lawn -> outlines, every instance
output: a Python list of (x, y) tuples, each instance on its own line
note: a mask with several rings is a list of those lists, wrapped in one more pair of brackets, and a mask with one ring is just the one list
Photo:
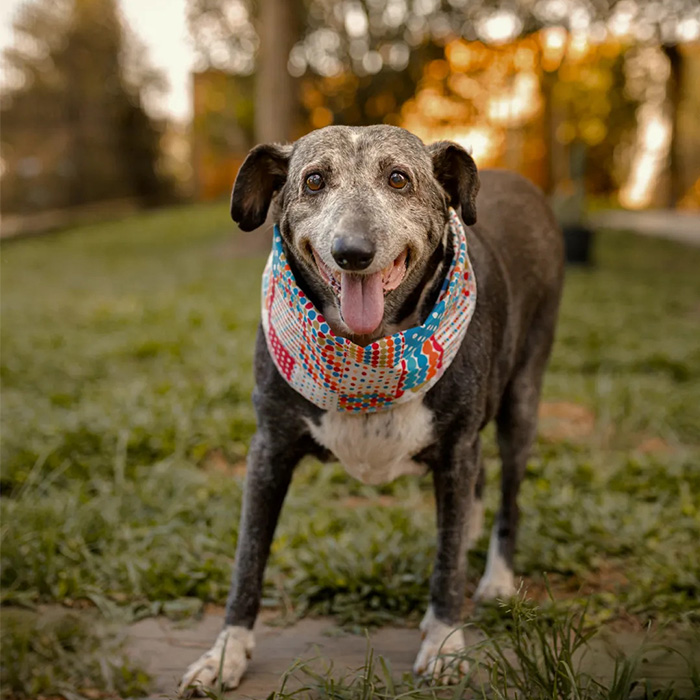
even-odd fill
[[(2, 247), (2, 544), (2, 601), (5, 615), (45, 602), (95, 606), (104, 616), (132, 618), (159, 613), (195, 614), (204, 602), (224, 603), (235, 544), (247, 445), (255, 427), (251, 403), (253, 342), (259, 311), (260, 247), (229, 223), (224, 204), (166, 210), (35, 239), (10, 242)], [(596, 267), (568, 272), (556, 345), (545, 385), (540, 436), (521, 498), (523, 518), (516, 566), (541, 613), (554, 616), (588, 602), (588, 619), (597, 624), (666, 625), (682, 631), (700, 623), (700, 342), (700, 249), (608, 231), (597, 239)], [(430, 479), (404, 478), (378, 489), (355, 482), (339, 467), (309, 460), (299, 467), (283, 513), (266, 577), (264, 605), (278, 609), (283, 619), (323, 612), (356, 629), (388, 622), (416, 623), (426, 603), (435, 532)], [(489, 471), (488, 519), (496, 506), (498, 471), (492, 433), (485, 440)], [(502, 629), (505, 617), (497, 607), (473, 612), (487, 630)], [(471, 592), (485, 564), (486, 538), (470, 555)], [(545, 571), (554, 593), (553, 604), (544, 595)], [(31, 694), (19, 679), (11, 690)], [(8, 636), (2, 654), (15, 646)]]

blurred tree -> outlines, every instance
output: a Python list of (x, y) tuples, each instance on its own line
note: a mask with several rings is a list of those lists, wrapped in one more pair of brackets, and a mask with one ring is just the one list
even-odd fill
[[(256, 90), (255, 141), (297, 137), (309, 121), (316, 128), (334, 121), (358, 125), (375, 123), (386, 115), (388, 121), (397, 121), (399, 105), (413, 94), (424, 61), (439, 54), (439, 50), (422, 32), (412, 36), (413, 50), (403, 41), (402, 19), (382, 27), (375, 21), (373, 27), (379, 31), (370, 33), (362, 4), (335, 0), (192, 0), (189, 9), (189, 23), (195, 42), (199, 68), (225, 70), (234, 75), (245, 76), (255, 72)], [(299, 118), (300, 106), (309, 113), (302, 127)], [(297, 79), (302, 76), (304, 80), (299, 91)]]
[(304, 16), (303, 0), (245, 0), (191, 0), (188, 9), (188, 20), (195, 43), (199, 70), (213, 69), (224, 71), (242, 77), (252, 76), (254, 83), (254, 140), (259, 142), (284, 141), (294, 138), (299, 106), (295, 81), (288, 71), (288, 59), (293, 46), (299, 39)]
[(161, 202), (169, 193), (169, 185), (158, 172), (160, 130), (145, 111), (142, 99), (147, 90), (157, 90), (162, 84), (162, 77), (148, 69), (135, 43), (119, 20), (114, 0), (38, 0), (23, 7), (15, 24), (15, 46), (6, 53), (11, 85), (0, 106), (2, 125), (2, 151), (6, 166), (2, 184), (2, 206), (5, 211), (29, 211), (70, 206), (120, 198), (137, 198), (142, 204)]
[[(694, 0), (305, 0), (297, 7), (296, 40), (288, 55), (287, 70), (282, 70), (284, 50), (276, 51), (291, 40), (292, 31), (274, 45), (278, 90), (289, 95), (293, 79), (302, 78), (299, 97), (313, 127), (334, 123), (359, 124), (400, 121), (401, 106), (412, 97), (427, 65), (443, 55), (444, 46), (457, 37), (496, 47), (512, 44), (516, 39), (552, 30), (553, 44), (544, 51), (541, 78), (548, 163), (545, 181), (550, 191), (559, 175), (561, 124), (574, 122), (580, 112), (579, 126), (586, 125), (584, 142), (590, 146), (586, 162), (597, 167), (596, 181), (605, 182), (603, 169), (612, 163), (612, 150), (601, 160), (601, 147), (596, 136), (602, 124), (610, 141), (625, 134), (634, 100), (627, 100), (624, 91), (624, 50), (633, 44), (653, 44), (665, 46), (672, 67), (667, 92), (672, 124), (676, 122), (678, 90), (672, 87), (680, 84), (682, 62), (673, 48), (677, 42), (697, 38), (700, 31), (700, 2)], [(191, 22), (202, 65), (223, 68), (237, 74), (254, 72), (258, 47), (262, 39), (261, 58), (265, 62), (265, 47), (271, 42), (255, 29), (266, 31), (267, 20), (256, 25), (251, 18), (276, 4), (275, 0), (193, 0)], [(559, 106), (554, 92), (567, 48), (583, 38), (599, 46), (611, 40), (615, 54), (604, 58), (610, 75), (609, 90), (622, 96), (597, 96), (595, 105), (586, 105), (586, 76)], [(671, 180), (677, 170), (678, 148), (671, 149)], [(571, 147), (580, 152), (575, 142), (584, 133), (577, 128)], [(601, 81), (591, 71), (587, 72), (594, 81)], [(680, 185), (671, 185), (672, 192), (680, 191)], [(267, 109), (263, 119), (274, 118)], [(285, 119), (292, 110), (275, 118)], [(594, 116), (589, 106), (599, 110)], [(572, 66), (564, 68), (571, 76)]]
[(298, 39), (301, 4), (296, 0), (258, 0), (259, 10), (258, 22), (260, 41), (257, 72), (255, 78), (255, 135), (259, 142), (288, 141), (292, 136), (297, 118), (298, 104), (295, 94), (295, 82), (288, 70), (288, 61), (291, 49)]
[(684, 70), (682, 55), (677, 43), (663, 43), (663, 48), (669, 67), (669, 73), (667, 93), (670, 114), (671, 134), (669, 152), (669, 182), (667, 203), (670, 208), (675, 208), (684, 194), (684, 190), (680, 163), (681, 159), (679, 131), (679, 118), (682, 93)]

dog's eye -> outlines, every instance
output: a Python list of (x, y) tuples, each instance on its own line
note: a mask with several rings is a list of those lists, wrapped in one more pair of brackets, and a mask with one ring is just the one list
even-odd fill
[(393, 171), (389, 177), (389, 182), (390, 186), (396, 189), (403, 189), (407, 185), (409, 181), (406, 175), (399, 171)]
[(305, 184), (307, 189), (312, 192), (316, 192), (320, 190), (324, 187), (324, 181), (322, 176), (318, 173), (313, 173), (306, 177)]

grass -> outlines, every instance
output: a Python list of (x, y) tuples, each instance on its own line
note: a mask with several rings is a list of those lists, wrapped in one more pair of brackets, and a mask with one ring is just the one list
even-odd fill
[(0, 675), (3, 697), (41, 697), (61, 695), (67, 698), (86, 697), (96, 700), (103, 697), (124, 697), (143, 696), (148, 690), (149, 677), (123, 654), (118, 636), (92, 615), (63, 612), (47, 615), (16, 609), (3, 612), (2, 629), (0, 633), (2, 664)]
[[(88, 599), (106, 613), (130, 619), (160, 612), (193, 613), (205, 602), (224, 602), (235, 544), (246, 448), (255, 426), (252, 408), (252, 348), (259, 311), (259, 279), (265, 257), (237, 257), (245, 239), (228, 224), (224, 206), (209, 205), (154, 212), (116, 222), (2, 246), (2, 499), (1, 602), (12, 606)], [(521, 499), (523, 517), (517, 567), (550, 618), (586, 600), (590, 621), (621, 619), (677, 625), (698, 624), (700, 587), (700, 471), (700, 350), (696, 334), (700, 319), (700, 250), (610, 231), (597, 240), (597, 267), (569, 271), (556, 346), (544, 388), (548, 409)], [(277, 607), (285, 620), (309, 613), (327, 613), (350, 627), (415, 621), (425, 606), (436, 533), (430, 480), (404, 479), (378, 489), (354, 482), (341, 468), (309, 460), (299, 467), (282, 517), (266, 577), (264, 605)], [(493, 435), (486, 434), (489, 518), (497, 503), (497, 463)], [(487, 543), (484, 538), (470, 555), (470, 591), (483, 568)], [(504, 628), (502, 611), (486, 607), (473, 618), (492, 631)], [(544, 596), (543, 573), (548, 571), (556, 602)]]
[[(598, 633), (588, 622), (585, 608), (574, 607), (555, 619), (542, 615), (540, 610), (519, 596), (502, 609), (505, 628), (495, 635), (492, 630), (483, 628), (482, 641), (473, 644), (467, 652), (450, 659), (449, 663), (456, 666), (466, 658), (469, 663), (469, 672), (454, 685), (426, 682), (406, 674), (398, 681), (388, 660), (376, 655), (368, 640), (365, 662), (358, 670), (342, 673), (335, 672), (331, 663), (319, 669), (319, 659), (297, 662), (285, 674), (271, 700), (332, 698), (336, 700), (363, 700), (368, 697), (383, 700), (458, 700), (464, 697), (487, 700), (547, 700), (554, 698), (585, 700), (670, 700), (697, 697), (700, 692), (700, 675), (697, 663), (689, 657), (687, 648), (682, 651), (653, 642), (648, 636), (630, 652), (607, 658), (601, 673), (600, 658), (588, 659), (594, 651)], [(654, 678), (654, 667), (661, 659), (672, 664), (679, 676), (675, 681), (660, 682)], [(698, 642), (697, 636), (688, 641), (688, 647)]]

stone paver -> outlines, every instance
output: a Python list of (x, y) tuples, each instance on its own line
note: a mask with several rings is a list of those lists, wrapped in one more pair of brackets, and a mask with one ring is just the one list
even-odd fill
[[(303, 619), (292, 627), (276, 627), (267, 625), (261, 620), (256, 626), (256, 647), (249, 667), (239, 689), (235, 692), (235, 697), (265, 698), (278, 687), (281, 676), (297, 659), (308, 660), (317, 658), (313, 665), (324, 667), (332, 660), (335, 674), (363, 667), (367, 648), (367, 641), (364, 636), (343, 632), (329, 619)], [(201, 621), (184, 625), (161, 618), (148, 618), (130, 626), (126, 651), (153, 676), (152, 697), (174, 696), (179, 678), (187, 666), (210, 647), (222, 627), (222, 614), (206, 614)], [(419, 629), (384, 627), (371, 634), (371, 643), (375, 652), (388, 660), (396, 677), (410, 670), (420, 643)]]

